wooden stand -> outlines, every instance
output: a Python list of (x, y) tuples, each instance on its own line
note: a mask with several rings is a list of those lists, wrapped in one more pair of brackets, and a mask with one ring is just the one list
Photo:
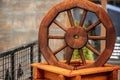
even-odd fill
[(83, 69), (75, 70), (70, 70), (54, 66), (46, 64), (47, 63), (35, 63), (30, 65), (33, 67), (34, 75), (33, 74), (34, 80), (118, 80), (118, 71), (120, 68), (120, 67), (107, 64), (103, 67), (96, 67)]

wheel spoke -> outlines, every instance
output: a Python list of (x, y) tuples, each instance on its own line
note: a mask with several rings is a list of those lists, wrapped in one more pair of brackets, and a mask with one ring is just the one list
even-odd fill
[(55, 36), (49, 35), (48, 38), (51, 39), (64, 39), (64, 36)]
[(82, 51), (80, 48), (79, 52), (83, 65), (86, 65), (86, 61)]
[(53, 52), (54, 55), (61, 51), (62, 50), (66, 47), (68, 46), (65, 44), (64, 45), (60, 47)]
[(66, 63), (69, 64), (70, 64), (70, 61), (72, 57), (73, 53), (73, 49), (72, 48), (68, 46), (67, 49), (67, 53), (65, 54), (68, 54), (66, 59)]
[(80, 19), (80, 24), (78, 25), (83, 26), (87, 13), (87, 10), (84, 10), (82, 16), (81, 21)]
[(64, 25), (59, 22), (58, 20), (54, 20), (54, 23), (58, 26), (65, 31), (67, 31), (67, 30)]
[(70, 22), (71, 26), (75, 26), (73, 17), (71, 11), (72, 10), (67, 10), (68, 17)]
[(95, 49), (89, 44), (87, 44), (86, 47), (92, 51), (97, 55), (100, 56), (100, 52), (99, 52)]
[(106, 40), (106, 37), (104, 36), (88, 36), (89, 39), (96, 40)]
[(99, 19), (98, 21), (89, 26), (85, 29), (87, 32), (89, 31), (101, 23), (101, 21)]

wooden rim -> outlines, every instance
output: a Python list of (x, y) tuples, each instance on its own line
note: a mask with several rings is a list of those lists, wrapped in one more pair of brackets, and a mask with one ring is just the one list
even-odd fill
[[(69, 69), (78, 69), (88, 67), (94, 66), (92, 67), (102, 66), (104, 65), (111, 55), (114, 48), (115, 38), (115, 30), (111, 20), (107, 14), (102, 8), (91, 2), (86, 0), (66, 0), (54, 6), (46, 15), (43, 19), (40, 26), (39, 33), (39, 43), (40, 49), (43, 55), (49, 64), (53, 65), (58, 66)], [(56, 20), (56, 17), (62, 12), (66, 11), (70, 22), (71, 27), (76, 31), (73, 17), (72, 16), (71, 9), (77, 8), (76, 7), (84, 10), (83, 13), (82, 17), (80, 21), (79, 27), (83, 27), (83, 24), (84, 22), (88, 11), (95, 13), (99, 20), (94, 23), (87, 28), (83, 30), (85, 30), (85, 32), (84, 32), (79, 29), (78, 28), (78, 32), (83, 32), (81, 33), (87, 36), (87, 37), (83, 38), (85, 37), (81, 38), (85, 41), (83, 41), (84, 44), (81, 43), (76, 41), (75, 44), (68, 44), (72, 41), (69, 42), (69, 36), (68, 37), (64, 36), (49, 36), (49, 33), (48, 33), (50, 25), (53, 23), (54, 23), (59, 27), (66, 32), (67, 36), (68, 35), (71, 35), (69, 34), (76, 35), (71, 32), (73, 30), (65, 28), (65, 26), (63, 24)], [(87, 65), (82, 51), (81, 48), (82, 47), (83, 47), (85, 46), (92, 51), (98, 56), (94, 63), (90, 64)], [(83, 66), (78, 66), (77, 68), (70, 65), (69, 66), (71, 58), (71, 57), (73, 53), (73, 48), (77, 48), (79, 49), (79, 51), (81, 58), (83, 62)], [(106, 42), (106, 47), (104, 51), (102, 53), (93, 48), (90, 44), (86, 43), (88, 40), (89, 39), (105, 40)], [(85, 34), (95, 27), (100, 24), (101, 22), (104, 26), (106, 30), (106, 36), (88, 36)], [(49, 48), (48, 43), (49, 42), (48, 40), (49, 38), (54, 39), (64, 39), (66, 40), (66, 44), (65, 44), (55, 51), (53, 51)], [(58, 61), (58, 60), (55, 56), (57, 53), (65, 48), (68, 47), (69, 50), (68, 51), (69, 53), (68, 58), (66, 62), (67, 64), (62, 63)], [(82, 46), (79, 46), (80, 43)], [(72, 46), (74, 45), (74, 47)]]

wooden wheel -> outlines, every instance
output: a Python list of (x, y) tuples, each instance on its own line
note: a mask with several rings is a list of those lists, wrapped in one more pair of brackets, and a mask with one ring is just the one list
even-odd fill
[[(39, 35), (39, 43), (40, 49), (42, 53), (46, 60), (49, 64), (73, 70), (73, 69), (77, 69), (89, 67), (94, 67), (103, 66), (109, 58), (111, 55), (114, 47), (115, 39), (115, 32), (114, 27), (111, 20), (105, 11), (99, 6), (93, 3), (86, 0), (66, 0), (54, 6), (46, 15), (42, 21), (40, 26)], [(93, 63), (89, 64), (86, 64), (86, 61), (82, 51), (82, 49), (84, 46), (91, 50), (94, 54), (98, 55), (98, 56)], [(88, 32), (91, 30), (95, 27), (99, 25), (101, 22), (104, 26), (106, 30), (106, 35), (104, 36), (94, 36), (88, 35)], [(98, 21), (97, 21), (91, 25), (86, 28), (83, 28), (83, 24), (85, 20), (86, 16), (89, 10), (89, 12), (91, 12), (95, 13), (98, 18)], [(93, 47), (88, 42), (89, 39), (96, 40), (104, 40), (106, 41), (106, 45), (104, 51), (100, 52)], [(70, 65), (71, 56), (72, 56), (74, 48), (75, 49), (77, 48), (79, 51), (82, 63), (83, 64), (76, 67), (77, 66), (74, 66)], [(49, 39), (64, 39), (65, 43), (65, 44), (56, 50), (54, 51), (52, 51), (48, 45), (49, 43)], [(74, 23), (74, 20), (72, 14), (71, 9), (75, 9), (73, 8), (78, 8), (83, 9), (83, 12), (82, 17), (78, 26), (76, 27)], [(49, 33), (49, 28), (52, 23), (54, 23), (65, 32), (64, 36), (50, 36)], [(62, 12), (66, 12), (68, 16), (69, 20), (71, 26), (68, 28), (64, 27), (66, 26), (64, 25), (57, 20), (56, 21), (56, 17)], [(67, 58), (66, 63), (63, 63), (58, 60), (55, 56), (55, 54), (56, 54), (65, 48), (67, 47), (68, 49), (69, 56), (68, 54)]]

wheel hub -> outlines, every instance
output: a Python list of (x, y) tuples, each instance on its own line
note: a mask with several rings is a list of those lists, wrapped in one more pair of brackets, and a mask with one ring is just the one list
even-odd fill
[(82, 27), (78, 26), (79, 27), (72, 27), (68, 29), (65, 35), (65, 40), (68, 45), (72, 48), (81, 48), (87, 43), (88, 37), (87, 33)]
[[(48, 63), (48, 64), (64, 68), (72, 70), (75, 69), (78, 69), (90, 67), (99, 67), (104, 65), (110, 57), (112, 53), (114, 48), (115, 40), (116, 36), (115, 35), (115, 31), (112, 21), (105, 11), (99, 6), (87, 0), (63, 0), (65, 1), (61, 2), (53, 7), (46, 15), (41, 22), (39, 30), (39, 44), (40, 50), (44, 57)], [(74, 65), (69, 64), (71, 63), (72, 55), (74, 51), (74, 48), (77, 48), (79, 52), (80, 58), (81, 56), (81, 61), (83, 65), (80, 65), (76, 68), (76, 64)], [(86, 64), (86, 59), (84, 55), (83, 47), (86, 47), (96, 55), (97, 55), (93, 63), (90, 63)], [(94, 28), (98, 26), (100, 25), (98, 24), (103, 24), (105, 28), (106, 33), (103, 37), (103, 35), (93, 35), (89, 34), (88, 36), (88, 32), (92, 30)], [(90, 44), (86, 42), (88, 42), (88, 40), (94, 40), (98, 42), (102, 41), (103, 39), (105, 42), (105, 48), (103, 51), (99, 51)], [(92, 23), (92, 24), (88, 26), (87, 25), (85, 30), (83, 27), (83, 26), (89, 13), (90, 12), (94, 14), (95, 14), (98, 19), (98, 20)], [(75, 26), (75, 22), (74, 17), (72, 13), (74, 8), (78, 8), (83, 10), (83, 12), (78, 14), (81, 14), (81, 18), (77, 27)], [(52, 35), (48, 32), (50, 32), (50, 27), (54, 26), (51, 24), (54, 24), (58, 27), (64, 31), (65, 31), (65, 35)], [(61, 46), (56, 48), (54, 51), (49, 43), (51, 39), (56, 39), (52, 41), (60, 40), (64, 40), (66, 42), (58, 46)], [(66, 54), (66, 63), (61, 62), (58, 58), (56, 54), (57, 54), (61, 53), (59, 52), (63, 50), (66, 49), (65, 56)], [(72, 27), (68, 28), (67, 28), (66, 22), (63, 22), (64, 20), (65, 19), (65, 21), (68, 21), (67, 23)], [(59, 19), (61, 17), (61, 13), (63, 16), (65, 15), (66, 17), (62, 17), (62, 19)], [(66, 20), (66, 19), (67, 16), (68, 20)], [(62, 20), (63, 20), (62, 23), (61, 20)], [(87, 53), (86, 55), (88, 55)], [(54, 42), (53, 43), (54, 45)]]

